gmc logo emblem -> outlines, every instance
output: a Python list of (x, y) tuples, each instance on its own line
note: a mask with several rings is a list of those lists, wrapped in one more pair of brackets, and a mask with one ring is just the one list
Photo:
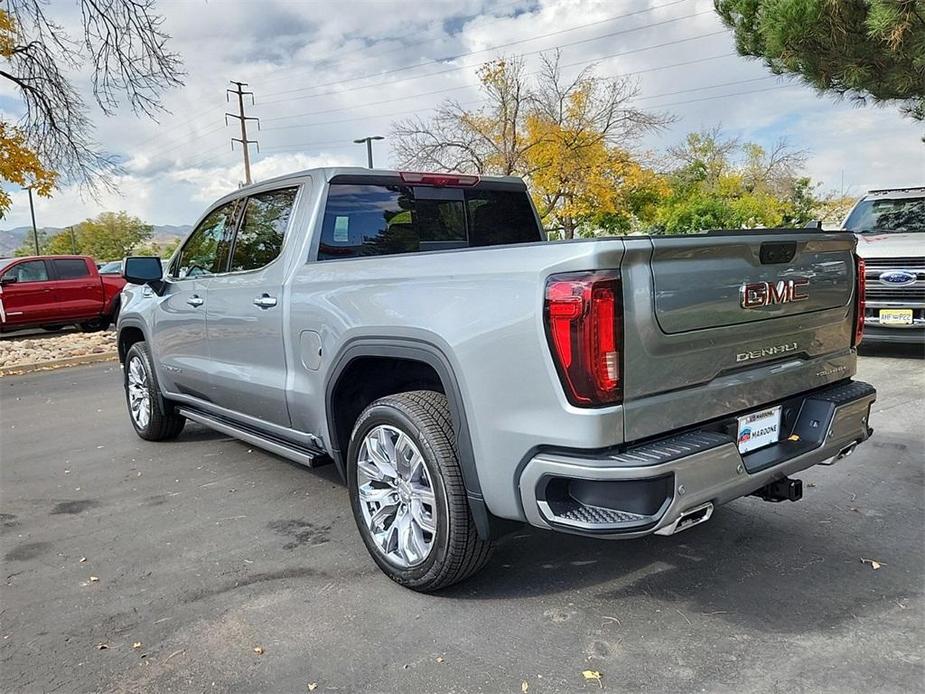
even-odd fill
[(740, 301), (742, 309), (753, 309), (776, 304), (783, 304), (807, 300), (810, 296), (803, 289), (809, 286), (809, 281), (806, 277), (787, 280), (780, 280), (776, 283), (762, 282), (742, 284), (740, 295)]

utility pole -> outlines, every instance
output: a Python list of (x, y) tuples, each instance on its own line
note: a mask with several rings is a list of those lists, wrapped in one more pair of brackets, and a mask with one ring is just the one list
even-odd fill
[(259, 131), (259, 119), (255, 117), (249, 117), (245, 115), (244, 102), (244, 96), (249, 94), (252, 98), (252, 105), (254, 105), (254, 96), (252, 91), (244, 91), (244, 87), (248, 86), (246, 83), (231, 80), (231, 84), (237, 85), (235, 89), (226, 89), (226, 101), (230, 101), (230, 95), (236, 95), (239, 109), (238, 114), (228, 113), (225, 114), (225, 123), (228, 124), (228, 117), (238, 119), (240, 123), (241, 138), (232, 138), (232, 152), (234, 141), (238, 141), (242, 146), (245, 172), (245, 180), (248, 185), (252, 183), (250, 168), (250, 163), (249, 144), (257, 144), (259, 153), (259, 143), (255, 140), (249, 140), (247, 136), (247, 131), (246, 124), (248, 120), (257, 121)]
[(41, 255), (39, 240), (35, 218), (32, 190), (31, 186), (27, 188), (29, 199), (34, 245), (36, 255)]
[(384, 136), (371, 136), (355, 140), (354, 143), (361, 144), (365, 143), (367, 148), (368, 168), (373, 169), (372, 141), (384, 140)]
[(78, 251), (77, 247), (76, 236), (73, 226), (69, 226), (68, 229), (70, 237), (71, 243), (72, 255), (78, 255)]

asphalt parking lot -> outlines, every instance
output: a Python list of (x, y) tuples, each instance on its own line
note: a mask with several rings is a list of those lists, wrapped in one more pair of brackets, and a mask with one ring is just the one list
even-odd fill
[[(502, 540), (490, 566), (472, 580), (437, 595), (417, 595), (388, 581), (368, 557), (353, 524), (345, 489), (331, 466), (311, 471), (197, 426), (190, 426), (176, 443), (150, 444), (135, 437), (125, 412), (118, 364), (105, 364), (1, 379), (0, 552), (3, 574), (0, 605), (0, 690), (7, 692), (304, 692), (309, 691), (432, 692), (649, 692), (922, 692), (925, 559), (925, 432), (925, 361), (895, 350), (867, 352), (857, 374), (880, 390), (871, 418), (876, 436), (844, 462), (804, 472), (804, 500), (776, 505), (746, 497), (720, 509), (710, 522), (673, 537), (608, 543), (528, 530)], [(601, 683), (581, 677), (588, 669), (602, 672)]]

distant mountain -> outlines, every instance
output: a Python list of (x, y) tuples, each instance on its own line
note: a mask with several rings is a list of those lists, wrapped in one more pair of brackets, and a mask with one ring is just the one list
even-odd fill
[[(27, 236), (31, 238), (32, 230), (31, 226), (22, 226), (10, 229), (0, 230), (0, 257), (8, 257), (19, 247)], [(193, 228), (189, 225), (154, 225), (152, 240), (160, 244), (164, 244), (177, 238), (182, 238)], [(51, 236), (63, 230), (65, 228), (55, 227), (41, 227), (39, 231)]]

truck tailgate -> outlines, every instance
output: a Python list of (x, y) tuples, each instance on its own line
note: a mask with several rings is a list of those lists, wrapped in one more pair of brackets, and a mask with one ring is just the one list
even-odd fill
[[(854, 279), (853, 247), (844, 234), (844, 244), (826, 240), (801, 240), (797, 237), (771, 239), (759, 231), (743, 235), (712, 237), (654, 238), (651, 265), (654, 282), (656, 315), (661, 329), (669, 334), (776, 319), (782, 331), (789, 325), (796, 325), (803, 314), (847, 305), (852, 296)], [(742, 293), (745, 286), (750, 286), (752, 309), (742, 309)], [(795, 297), (806, 297), (794, 301), (788, 294), (793, 285)], [(786, 262), (762, 262), (762, 255), (770, 261), (788, 258)], [(760, 305), (763, 294), (771, 303)]]
[(853, 375), (856, 363), (853, 349), (855, 273), (853, 234), (789, 233), (758, 231), (627, 240), (623, 269), (626, 331), (624, 349), (624, 435), (629, 441), (749, 409)]

